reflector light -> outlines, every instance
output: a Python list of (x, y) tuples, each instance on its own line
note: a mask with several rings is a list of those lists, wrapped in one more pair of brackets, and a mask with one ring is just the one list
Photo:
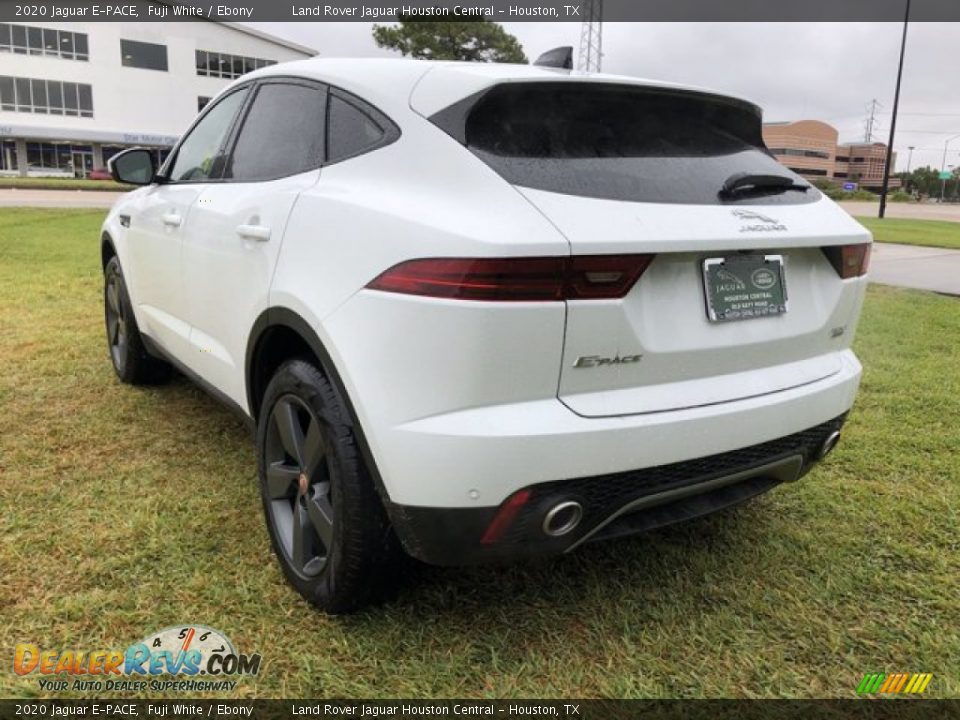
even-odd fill
[(390, 292), (452, 299), (498, 301), (558, 301), (578, 299), (606, 299), (624, 297), (653, 260), (653, 255), (597, 255), (569, 257), (476, 258), (431, 258), (406, 261), (387, 270), (368, 284), (367, 288)]
[(529, 500), (532, 494), (530, 490), (520, 490), (508, 498), (502, 505), (485, 531), (481, 539), (481, 544), (493, 544), (497, 542), (513, 522), (520, 510)]
[(861, 276), (866, 274), (869, 264), (871, 244), (866, 243), (823, 247), (822, 250), (840, 277), (846, 279)]

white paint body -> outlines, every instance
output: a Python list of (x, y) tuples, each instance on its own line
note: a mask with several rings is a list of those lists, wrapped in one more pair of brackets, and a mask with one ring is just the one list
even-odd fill
[[(305, 320), (323, 343), (348, 393), (391, 502), (426, 507), (496, 506), (517, 489), (540, 482), (605, 474), (686, 460), (768, 441), (815, 426), (851, 409), (862, 370), (850, 348), (866, 287), (866, 277), (841, 280), (818, 248), (827, 245), (871, 242), (869, 233), (826, 197), (813, 203), (756, 208), (774, 215), (789, 231), (741, 233), (742, 222), (723, 206), (665, 205), (590, 199), (514, 187), (424, 117), (492, 83), (534, 80), (612, 80), (607, 76), (576, 76), (530, 67), (479, 66), (405, 61), (308, 60), (258, 71), (249, 77), (283, 74), (312, 78), (350, 91), (379, 108), (401, 128), (401, 138), (384, 148), (311, 172), (265, 183), (145, 187), (126, 196), (111, 212), (104, 226), (116, 245), (141, 331), (249, 413), (244, 363), (253, 324), (266, 308), (286, 308)], [(371, 280), (398, 262), (416, 258), (547, 256), (656, 252), (654, 261), (626, 297), (619, 300), (505, 303), (434, 299), (365, 289)], [(785, 315), (713, 324), (705, 314), (700, 259), (744, 248), (784, 255), (790, 307)], [(642, 353), (642, 361), (621, 367), (573, 368), (577, 356)], [(267, 240), (241, 237), (236, 228), (252, 224), (270, 229)], [(132, 215), (134, 232), (120, 226), (119, 214)], [(179, 226), (164, 225), (163, 216), (176, 212)]]

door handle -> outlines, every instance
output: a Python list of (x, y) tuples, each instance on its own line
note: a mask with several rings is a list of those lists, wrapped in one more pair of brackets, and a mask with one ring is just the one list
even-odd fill
[(253, 225), (243, 224), (236, 227), (236, 231), (239, 236), (243, 238), (261, 241), (268, 241), (271, 235), (271, 231), (269, 227), (258, 225)]
[(175, 227), (179, 227), (182, 222), (182, 218), (178, 213), (174, 212), (171, 212), (163, 214), (162, 219), (163, 223), (168, 226)]

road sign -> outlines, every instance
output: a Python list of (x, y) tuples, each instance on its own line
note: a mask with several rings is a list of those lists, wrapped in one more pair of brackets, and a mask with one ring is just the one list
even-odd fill
[(858, 183), (852, 182), (846, 182), (842, 184), (843, 191), (856, 191), (858, 188)]
[(952, 173), (948, 171), (941, 171), (939, 174), (939, 179), (944, 180), (948, 180), (952, 178)]

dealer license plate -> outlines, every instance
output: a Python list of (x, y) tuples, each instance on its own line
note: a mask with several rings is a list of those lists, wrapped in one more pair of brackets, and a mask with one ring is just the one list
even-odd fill
[(787, 309), (787, 300), (783, 256), (760, 254), (738, 254), (720, 258), (708, 258), (703, 261), (703, 271), (707, 313), (711, 322), (720, 322), (748, 319), (783, 314)]

